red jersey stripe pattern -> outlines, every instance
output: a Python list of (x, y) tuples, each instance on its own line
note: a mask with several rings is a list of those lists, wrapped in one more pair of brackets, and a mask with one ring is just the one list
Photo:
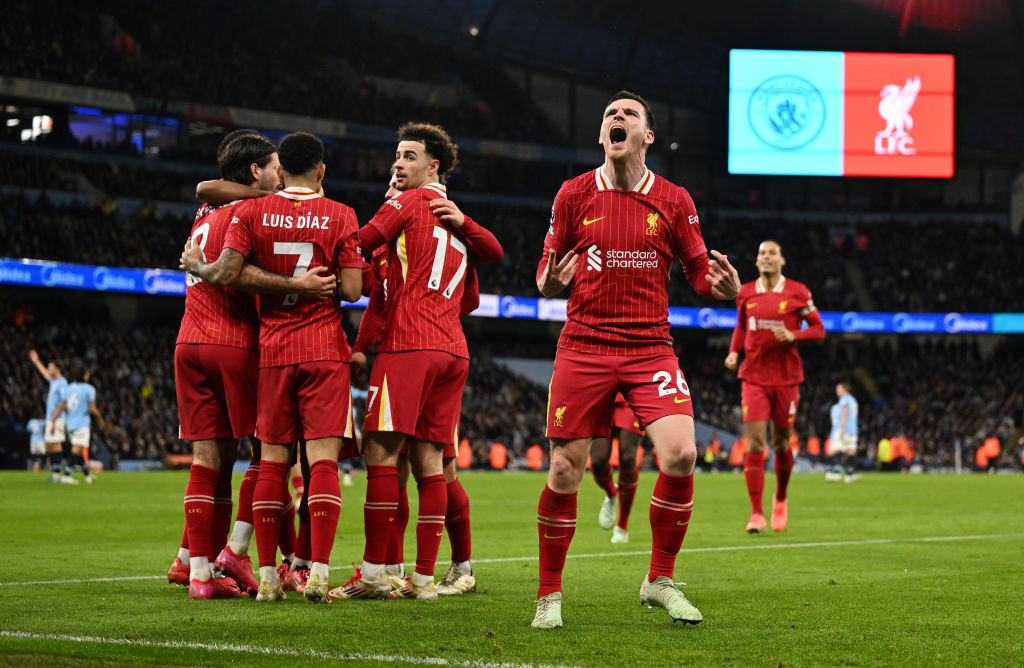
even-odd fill
[(632, 190), (615, 190), (599, 168), (564, 183), (555, 198), (551, 223), (544, 245), (544, 254), (538, 267), (538, 279), (546, 265), (548, 251), (553, 249), (559, 261), (570, 249), (579, 254), (580, 265), (570, 286), (566, 321), (558, 344), (560, 348), (599, 355), (645, 355), (663, 352), (671, 343), (668, 316), (668, 291), (669, 269), (674, 259), (685, 261), (707, 253), (694, 204), (686, 190), (646, 170)]
[(406, 191), (384, 203), (368, 224), (377, 230), (388, 243), (388, 255), (385, 267), (387, 314), (380, 352), (398, 352), (416, 350), (436, 350), (469, 359), (466, 340), (459, 320), (469, 261), (469, 252), (463, 240), (436, 217), (429, 206), (431, 200), (446, 196), (444, 185), (432, 184), (425, 187)]
[[(186, 278), (185, 310), (177, 338), (178, 344), (214, 344), (256, 350), (258, 346), (258, 317), (254, 298), (249, 294), (228, 288), (222, 289), (207, 284), (198, 277), (188, 274)], [(197, 212), (191, 231), (191, 238), (203, 251), (205, 261), (212, 262), (218, 258), (222, 250), (226, 232), (239, 202), (235, 202), (217, 207), (204, 204)]]
[[(294, 188), (281, 191), (271, 196), (247, 201), (239, 205), (228, 229), (224, 245), (241, 253), (251, 262), (270, 272), (288, 276), (299, 276), (311, 267), (325, 266), (333, 274), (344, 268), (361, 268), (363, 264), (358, 248), (358, 225), (352, 208), (323, 197), (305, 188)], [(341, 326), (341, 312), (337, 302), (311, 300), (292, 294), (288, 295), (261, 295), (259, 301), (260, 331), (260, 367), (272, 367), (319, 361), (349, 361), (350, 349)]]

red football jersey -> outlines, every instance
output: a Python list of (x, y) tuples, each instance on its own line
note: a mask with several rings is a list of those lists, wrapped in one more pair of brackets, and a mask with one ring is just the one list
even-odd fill
[(437, 350), (468, 359), (468, 349), (459, 318), (469, 258), (469, 250), (463, 240), (436, 217), (428, 204), (431, 200), (446, 196), (446, 188), (440, 184), (431, 184), (422, 188), (408, 190), (384, 203), (368, 224), (380, 233), (388, 243), (388, 254), (385, 266), (385, 295), (388, 311), (380, 349), (383, 353), (416, 350)]
[(738, 352), (741, 347), (745, 356), (739, 368), (738, 377), (746, 381), (762, 385), (788, 385), (801, 383), (804, 378), (803, 369), (796, 342), (783, 342), (777, 340), (772, 330), (780, 325), (794, 332), (800, 331), (802, 322), (815, 308), (809, 289), (801, 283), (781, 275), (779, 281), (772, 290), (766, 290), (760, 277), (754, 281), (743, 284), (737, 298), (737, 325), (734, 331), (731, 348)]
[(631, 191), (615, 190), (599, 168), (565, 182), (556, 196), (538, 275), (547, 263), (548, 250), (554, 249), (558, 261), (571, 249), (579, 254), (579, 267), (570, 286), (566, 322), (557, 345), (561, 348), (602, 355), (643, 355), (663, 352), (671, 343), (668, 316), (668, 286), (670, 265), (675, 257), (683, 262), (707, 253), (694, 205), (687, 191), (647, 170)]
[[(229, 227), (224, 245), (241, 253), (251, 262), (270, 272), (290, 276), (299, 276), (311, 267), (326, 266), (332, 274), (343, 268), (361, 268), (363, 263), (358, 248), (358, 226), (353, 209), (304, 188), (289, 188), (270, 196), (244, 202), (239, 205)], [(316, 361), (349, 361), (350, 350), (342, 328), (340, 306), (332, 300), (309, 300), (294, 294), (283, 295), (261, 295), (259, 300), (260, 330), (260, 367), (273, 367)]]
[[(254, 299), (250, 294), (228, 288), (218, 288), (205, 283), (201, 278), (187, 273), (185, 308), (176, 343), (193, 344), (215, 344), (256, 350), (258, 346), (258, 316)], [(205, 261), (212, 262), (219, 257), (224, 244), (225, 234), (239, 202), (234, 202), (216, 207), (205, 204), (197, 211), (190, 237), (203, 251)]]

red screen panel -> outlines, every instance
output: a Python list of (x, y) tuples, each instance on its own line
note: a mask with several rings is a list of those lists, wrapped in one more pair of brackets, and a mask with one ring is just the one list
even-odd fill
[(953, 124), (954, 56), (933, 54), (849, 53), (845, 53), (845, 81), (844, 176), (953, 177)]

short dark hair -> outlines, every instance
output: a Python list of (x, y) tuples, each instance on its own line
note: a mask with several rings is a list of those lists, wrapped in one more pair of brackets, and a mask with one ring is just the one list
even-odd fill
[(219, 163), (224, 152), (230, 143), (235, 139), (241, 136), (250, 134), (255, 135), (259, 135), (260, 133), (253, 129), (237, 129), (226, 134), (222, 139), (217, 149), (217, 159)]
[(266, 166), (276, 149), (273, 144), (267, 137), (257, 134), (242, 134), (229, 143), (218, 160), (221, 176), (226, 180), (250, 186), (254, 181), (250, 167), (254, 163), (262, 168)]
[(770, 243), (774, 244), (778, 247), (780, 255), (783, 255), (783, 250), (780, 242), (774, 239), (769, 238), (764, 240), (758, 245), (762, 245), (766, 243)]
[(324, 155), (323, 143), (315, 136), (306, 132), (295, 132), (284, 137), (279, 144), (277, 150), (282, 168), (288, 174), (297, 176), (307, 174), (323, 163)]
[(454, 144), (446, 131), (438, 125), (426, 123), (407, 123), (398, 128), (398, 141), (417, 141), (424, 144), (426, 152), (433, 158), (439, 160), (438, 177), (440, 182), (445, 183), (449, 175), (458, 163), (458, 146)]
[(846, 391), (848, 393), (852, 393), (852, 386), (849, 382), (843, 381), (838, 383), (839, 386), (843, 387)]
[(87, 367), (81, 362), (76, 360), (69, 367), (67, 376), (71, 382), (86, 382), (86, 380), (88, 373)]
[(618, 100), (624, 99), (628, 99), (636, 101), (640, 103), (644, 110), (646, 118), (646, 123), (649, 130), (655, 131), (655, 118), (649, 105), (644, 98), (637, 94), (627, 90), (620, 90), (611, 96), (606, 105), (606, 107)]

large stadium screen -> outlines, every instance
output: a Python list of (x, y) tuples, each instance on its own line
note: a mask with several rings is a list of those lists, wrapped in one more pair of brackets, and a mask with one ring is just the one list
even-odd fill
[(735, 49), (730, 52), (729, 135), (728, 170), (734, 174), (919, 177), (948, 178), (953, 176), (954, 57), (947, 54), (912, 54), (751, 50)]

